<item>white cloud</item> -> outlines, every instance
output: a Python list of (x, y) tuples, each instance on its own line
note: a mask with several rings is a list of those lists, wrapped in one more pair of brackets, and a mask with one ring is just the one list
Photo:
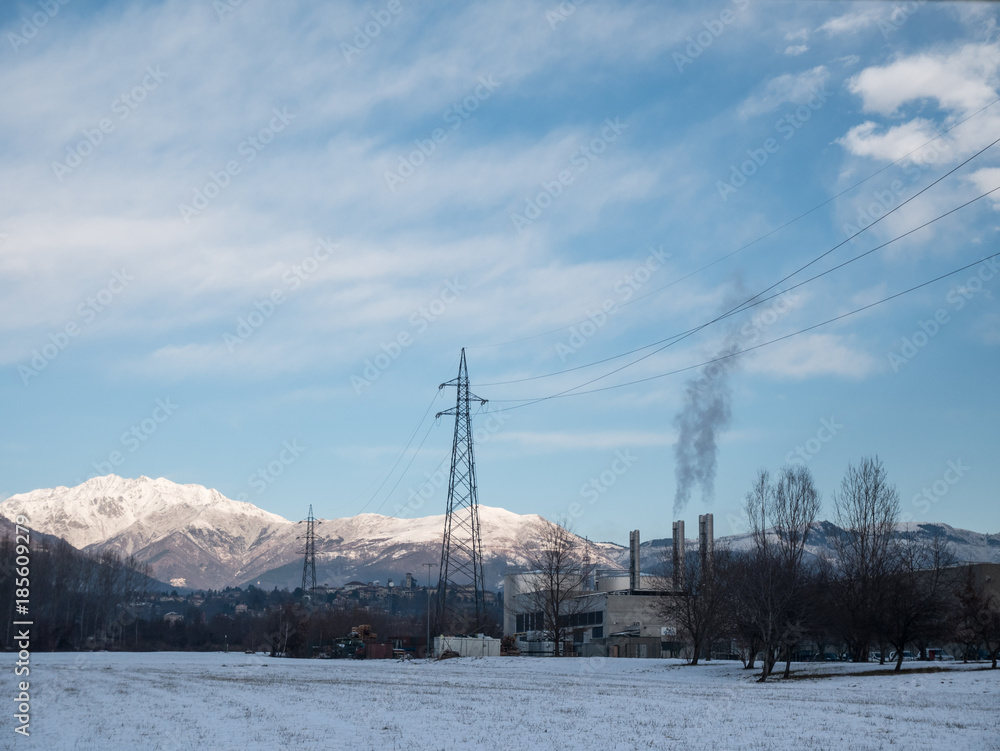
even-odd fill
[(933, 123), (927, 120), (918, 118), (898, 126), (894, 126), (880, 132), (879, 126), (875, 122), (867, 121), (850, 129), (839, 141), (849, 152), (855, 155), (889, 161), (895, 161), (912, 152), (918, 152), (911, 157), (912, 161), (921, 161), (921, 156), (926, 150), (929, 154), (932, 149), (920, 149), (937, 135)]
[[(0, 361), (15, 362), (72, 318), (75, 305), (102, 286), (109, 271), (126, 264), (137, 279), (94, 324), (104, 336), (131, 335), (132, 369), (148, 373), (274, 372), (302, 368), (304, 360), (347, 352), (348, 361), (397, 333), (412, 312), (436, 294), (444, 278), (491, 279), (496, 286), (460, 302), (478, 313), (463, 320), (470, 339), (510, 338), (512, 327), (495, 318), (516, 298), (531, 315), (517, 315), (517, 329), (580, 318), (579, 289), (597, 289), (626, 270), (609, 263), (596, 272), (585, 264), (555, 260), (548, 236), (556, 230), (562, 238), (588, 232), (607, 207), (654, 194), (671, 166), (661, 153), (631, 144), (629, 129), (583, 172), (524, 237), (518, 237), (507, 216), (567, 166), (574, 151), (599, 134), (601, 122), (554, 126), (544, 133), (490, 132), (483, 113), (530, 77), (532, 93), (569, 85), (552, 72), (590, 63), (580, 48), (607, 48), (621, 65), (647, 60), (681, 40), (700, 13), (686, 9), (680, 23), (663, 23), (662, 10), (582, 7), (553, 31), (537, 9), (510, 3), (465, 8), (431, 20), (407, 9), (349, 64), (337, 50), (367, 13), (366, 6), (322, 6), (307, 13), (270, 5), (265, 13), (240, 10), (220, 23), (210, 7), (169, 1), (113, 17), (100, 15), (76, 26), (53, 24), (0, 71), (0, 86), (18, 106), (0, 110), (6, 180), (0, 182), (1, 275), (10, 285), (0, 297), (0, 329), (5, 332)], [(287, 304), (299, 330), (288, 332), (278, 317), (232, 356), (222, 345), (222, 334), (281, 282), (284, 271), (307, 255), (318, 236), (340, 241), (345, 253), (316, 271)], [(480, 76), (492, 76), (502, 85), (394, 194), (382, 175), (442, 123), (442, 112), (474, 92)], [(50, 167), (102, 117), (115, 117), (113, 132), (61, 183)], [(234, 158), (241, 169), (205, 210), (185, 223), (176, 209)], [(141, 79), (146, 65), (160, 65), (168, 77), (124, 120), (116, 119), (111, 102)], [(238, 153), (239, 145), (268, 122), (273, 107), (285, 107), (296, 117), (251, 163)], [(280, 360), (281, 342), (299, 347), (299, 361)], [(326, 351), (311, 341), (332, 334), (338, 344)], [(422, 121), (427, 129), (411, 135), (406, 129)], [(625, 34), (632, 44), (613, 43)]]
[(805, 334), (769, 346), (756, 357), (749, 360), (747, 364), (748, 372), (772, 376), (780, 378), (801, 379), (825, 376), (834, 376), (852, 378), (862, 378), (876, 371), (878, 362), (870, 355), (851, 345), (849, 338), (834, 334)]
[[(969, 175), (968, 179), (978, 188), (981, 193), (994, 190), (1000, 186), (1000, 167), (993, 167), (978, 170)], [(996, 193), (993, 193), (990, 198), (995, 208), (1000, 209), (1000, 190)]]
[(786, 103), (805, 103), (820, 92), (829, 78), (829, 71), (822, 65), (798, 74), (784, 74), (768, 80), (760, 92), (747, 98), (739, 107), (738, 112), (742, 119), (770, 112)]
[(1000, 70), (1000, 45), (970, 44), (951, 54), (920, 54), (901, 58), (887, 65), (867, 68), (847, 82), (849, 90), (860, 97), (865, 111), (893, 116), (904, 103), (934, 98), (943, 109), (964, 113), (975, 111), (995, 99), (998, 74)]
[[(869, 120), (853, 127), (838, 141), (852, 155), (885, 161), (895, 161), (919, 148), (906, 162), (920, 164), (945, 164), (972, 154), (995, 139), (1000, 129), (1000, 105), (994, 105), (984, 111), (978, 111), (997, 99), (997, 87), (1000, 82), (1000, 45), (969, 44), (949, 53), (923, 53), (900, 58), (886, 65), (866, 68), (848, 81), (848, 90), (860, 97), (864, 111), (894, 119), (905, 105), (934, 101), (944, 111), (940, 119), (934, 120), (934, 112), (925, 107), (919, 115), (886, 127)], [(947, 134), (920, 148), (941, 132), (950, 129)]]
[(894, 9), (876, 6), (853, 10), (824, 22), (817, 30), (832, 35), (851, 34), (862, 30), (890, 17)]
[(797, 56), (802, 54), (808, 51), (809, 47), (803, 44), (801, 45), (794, 45), (786, 47), (784, 54), (790, 56)]

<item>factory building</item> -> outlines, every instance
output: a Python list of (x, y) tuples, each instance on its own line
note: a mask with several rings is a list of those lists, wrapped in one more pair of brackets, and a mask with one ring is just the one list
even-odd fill
[[(677, 635), (677, 627), (662, 615), (663, 598), (676, 596), (682, 582), (684, 567), (684, 525), (683, 521), (674, 523), (673, 568), (675, 579), (641, 573), (640, 566), (638, 529), (630, 533), (629, 570), (596, 570), (578, 578), (582, 582), (569, 596), (564, 607), (565, 643), (560, 652), (582, 656), (600, 656), (654, 658), (678, 656), (683, 646)], [(539, 572), (518, 571), (508, 573), (504, 579), (504, 636), (513, 636), (522, 655), (549, 655), (555, 652), (551, 634), (546, 633), (543, 613), (539, 611)], [(713, 524), (711, 513), (699, 518), (699, 553), (703, 565), (711, 565)]]

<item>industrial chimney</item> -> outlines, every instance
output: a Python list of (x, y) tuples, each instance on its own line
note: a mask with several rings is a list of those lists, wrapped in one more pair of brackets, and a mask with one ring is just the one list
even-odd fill
[(640, 589), (640, 535), (639, 530), (634, 530), (630, 532), (630, 565), (629, 569), (630, 575), (630, 588), (633, 592)]
[(673, 584), (675, 589), (681, 589), (684, 584), (684, 568), (685, 564), (684, 537), (684, 520), (673, 521)]
[(712, 566), (714, 551), (714, 518), (712, 514), (699, 515), (699, 551), (701, 568), (703, 572), (709, 572)]

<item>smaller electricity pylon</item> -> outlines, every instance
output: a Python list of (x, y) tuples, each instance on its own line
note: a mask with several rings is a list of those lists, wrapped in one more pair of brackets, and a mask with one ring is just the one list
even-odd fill
[(307, 520), (298, 522), (307, 524), (305, 536), (296, 539), (304, 539), (305, 543), (303, 552), (304, 556), (301, 588), (304, 595), (315, 590), (317, 586), (315, 551), (315, 543), (316, 539), (315, 528), (317, 522), (313, 514), (313, 508), (310, 504)]

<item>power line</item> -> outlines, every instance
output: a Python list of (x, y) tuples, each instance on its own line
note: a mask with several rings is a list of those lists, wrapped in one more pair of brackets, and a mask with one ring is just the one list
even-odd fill
[(491, 402), (524, 402), (513, 407), (505, 408), (505, 412), (552, 399), (591, 394), (642, 383), (699, 368), (717, 362), (723, 361), (776, 343), (854, 315), (902, 296), (954, 275), (999, 256), (1000, 253), (994, 253), (934, 278), (864, 306), (796, 331), (736, 352), (730, 353), (689, 366), (631, 381), (584, 391), (576, 391), (580, 386), (549, 396), (531, 399), (492, 399)]
[[(876, 247), (810, 278), (768, 297), (760, 297), (852, 240), (913, 200), (964, 166), (1000, 141), (997, 139), (953, 168), (895, 207), (852, 235), (742, 303), (708, 322), (686, 331), (644, 346), (597, 361), (556, 372), (523, 378), (475, 385), (478, 386), (504, 385), (530, 381), (562, 374), (605, 363), (659, 345), (663, 346), (631, 362), (572, 388), (549, 396), (531, 400), (510, 409), (514, 409), (550, 399), (591, 393), (638, 383), (672, 374), (667, 373), (618, 385), (583, 391), (579, 389), (623, 370), (684, 339), (710, 325), (799, 287), (868, 255), (939, 220), (1000, 189), (996, 188), (886, 242)], [(622, 303), (619, 308), (658, 293), (683, 281), (729, 258), (778, 232), (863, 184), (886, 170), (908, 158), (998, 102), (999, 97), (913, 150), (816, 206), (752, 241), (685, 275), (661, 287)], [(381, 482), (359, 513), (363, 512), (380, 493), (405, 455), (433, 405), (433, 398), (400, 453), (399, 453)], [(425, 434), (406, 466), (376, 511), (380, 511), (406, 475), (430, 433), (432, 425)], [(565, 326), (525, 338), (497, 344), (468, 348), (477, 349), (503, 346), (530, 340), (566, 329), (584, 322), (582, 320)], [(493, 400), (500, 402), (519, 402), (525, 400)], [(765, 345), (758, 345), (743, 351), (751, 351)], [(701, 364), (707, 364), (724, 358), (718, 358)], [(844, 316), (866, 309), (862, 308)], [(819, 326), (839, 319), (832, 319)], [(691, 368), (685, 368), (675, 372), (681, 372)], [(782, 340), (778, 339), (764, 344)]]
[[(420, 443), (394, 485), (386, 495), (382, 502), (374, 513), (379, 513), (384, 506), (392, 496), (399, 484), (406, 475), (429, 435), (435, 426), (435, 422), (432, 422)], [(444, 463), (444, 458), (438, 466)]]
[[(593, 362), (556, 372), (542, 375), (474, 385), (478, 387), (493, 385), (504, 385), (549, 377), (589, 367), (633, 354), (660, 345), (659, 348), (576, 387), (581, 388), (634, 365), (715, 323), (756, 304), (755, 300), (846, 244), (905, 206), (998, 143), (998, 138), (921, 189), (895, 207), (845, 239), (738, 305), (712, 319), (689, 330), (631, 350)], [(974, 201), (971, 201), (938, 217), (928, 224), (943, 218)], [(901, 236), (903, 237), (925, 226), (925, 224)], [(847, 264), (841, 264), (827, 272), (832, 271)]]
[[(662, 286), (617, 305), (619, 309), (672, 287), (743, 251), (788, 227), (860, 186), (887, 170), (897, 165), (999, 102), (999, 97), (980, 109), (962, 119), (919, 146), (859, 181), (799, 215), (751, 241), (697, 269)], [(566, 325), (533, 335), (509, 341), (466, 348), (472, 350), (494, 348), (520, 343), (563, 331), (586, 322), (590, 318), (585, 318)], [(497, 385), (495, 384), (478, 384), (482, 385)]]
[(411, 433), (407, 443), (397, 456), (376, 490), (372, 494), (358, 513), (363, 513), (364, 511), (379, 494), (381, 490), (387, 482), (409, 448), (412, 444), (414, 438), (430, 412), (440, 392), (436, 390), (427, 408)]
[[(394, 461), (382, 481), (358, 513), (363, 513), (364, 511), (378, 495), (409, 448), (412, 444), (414, 439), (427, 416), (430, 412), (433, 406), (434, 402), (440, 394), (439, 388), (434, 394), (424, 413), (411, 433), (409, 438), (406, 444), (396, 457)], [(353, 506), (367, 490), (357, 496), (351, 503)], [(457, 362), (458, 358), (454, 361)]]

